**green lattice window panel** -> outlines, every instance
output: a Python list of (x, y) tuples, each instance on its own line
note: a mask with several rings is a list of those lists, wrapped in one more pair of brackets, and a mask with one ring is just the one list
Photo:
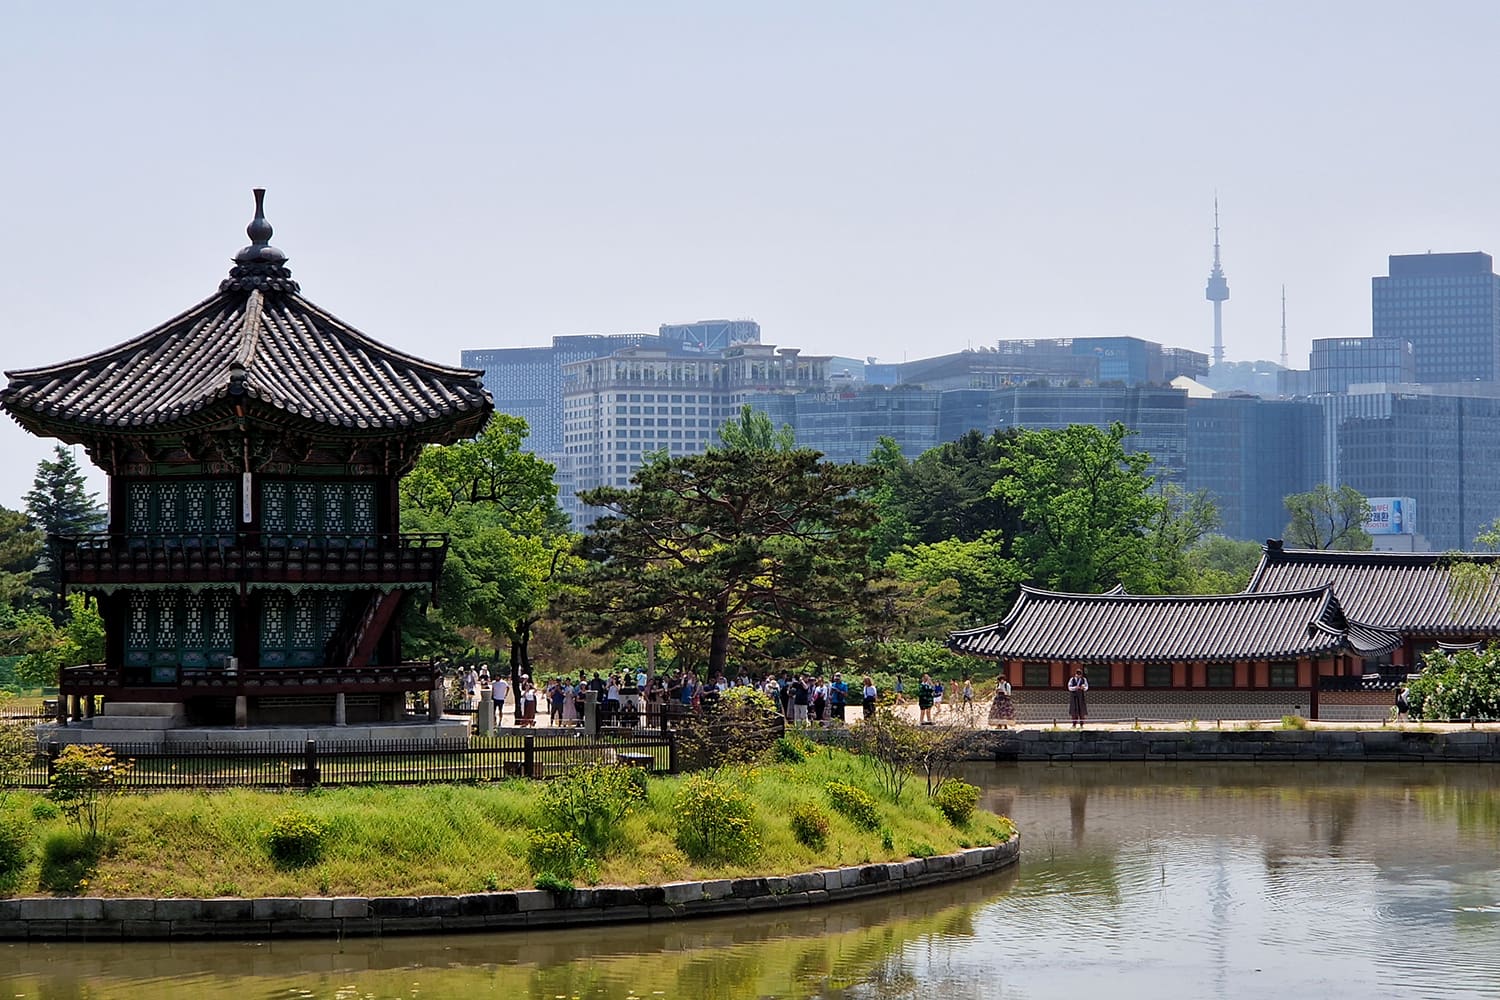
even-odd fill
[(339, 626), (343, 617), (348, 595), (338, 591), (305, 591), (295, 594), (271, 590), (262, 596), (260, 622), (260, 664), (264, 667), (324, 666), (326, 648)]
[(176, 669), (221, 669), (234, 650), (234, 593), (226, 590), (194, 591), (161, 590), (130, 593), (124, 655), (126, 666), (150, 668), (164, 679), (173, 679)]
[(263, 533), (272, 544), (341, 544), (364, 545), (372, 544), (376, 533), (376, 501), (374, 483), (366, 481), (310, 481), (266, 480), (261, 483), (261, 524)]
[(130, 483), (127, 492), (127, 529), (130, 534), (161, 534), (199, 540), (233, 536), (238, 498), (237, 484), (232, 479), (193, 479), (189, 480), (158, 480)]

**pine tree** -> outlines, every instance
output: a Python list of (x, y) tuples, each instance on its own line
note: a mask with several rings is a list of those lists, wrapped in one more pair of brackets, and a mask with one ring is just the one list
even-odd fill
[(55, 596), (59, 588), (55, 567), (57, 561), (56, 536), (82, 534), (103, 530), (106, 523), (105, 509), (98, 503), (98, 494), (87, 492), (85, 477), (70, 451), (60, 445), (55, 448), (53, 460), (40, 461), (32, 488), (26, 495), (26, 504), (32, 527), (46, 533), (48, 537), (45, 554), (32, 578), (32, 585), (54, 595), (48, 606), (55, 618), (61, 611), (61, 602)]

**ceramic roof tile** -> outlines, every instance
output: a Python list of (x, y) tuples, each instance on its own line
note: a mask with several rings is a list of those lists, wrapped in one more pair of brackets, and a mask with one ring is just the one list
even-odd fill
[(1332, 588), (1326, 586), (1292, 592), (1198, 596), (1136, 596), (1116, 591), (1096, 595), (1064, 594), (1025, 588), (1010, 613), (999, 623), (949, 634), (948, 644), (954, 651), (1005, 659), (1037, 659), (1096, 662), (1117, 661), (1227, 661), (1253, 659), (1287, 659), (1352, 651), (1364, 654), (1388, 651), (1400, 642), (1394, 633), (1347, 621)]
[(61, 424), (85, 431), (161, 429), (239, 393), (271, 409), (317, 424), (360, 431), (421, 429), (430, 424), (434, 436), (450, 437), (455, 424), (466, 433), (477, 433), (493, 407), (478, 372), (431, 363), (382, 345), (302, 297), (285, 264), (285, 256), (268, 243), (270, 232), (257, 203), (257, 218), (249, 227), (253, 242), (236, 256), (234, 269), (215, 295), (143, 335), (90, 356), (42, 368), (7, 372), (10, 382), (0, 393), (0, 402), (24, 427), (45, 433)]
[(1283, 548), (1278, 541), (1268, 545), (1247, 589), (1248, 594), (1332, 585), (1348, 616), (1361, 622), (1401, 632), (1445, 635), (1500, 634), (1500, 573), (1500, 555), (1485, 553), (1466, 554), (1461, 558), (1481, 570), (1477, 592), (1455, 590), (1453, 567), (1458, 557), (1439, 553), (1350, 552)]

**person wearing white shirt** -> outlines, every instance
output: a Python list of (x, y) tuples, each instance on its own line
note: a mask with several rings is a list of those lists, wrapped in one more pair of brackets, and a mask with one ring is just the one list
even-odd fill
[(497, 677), (492, 680), (491, 695), (495, 713), (495, 724), (497, 728), (503, 726), (503, 713), (510, 686), (509, 682), (503, 677)]

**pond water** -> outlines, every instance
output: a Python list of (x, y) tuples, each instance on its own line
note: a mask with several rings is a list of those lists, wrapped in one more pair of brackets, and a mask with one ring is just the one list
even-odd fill
[(676, 924), (378, 940), (237, 943), (0, 945), (0, 997), (277, 997), (532, 997), (547, 1000), (706, 1000), (773, 997), (859, 1000), (1086, 997), (1500, 997), (1500, 769), (1487, 765), (1024, 764), (971, 766), (964, 776), (985, 788), (985, 806), (1015, 817), (1022, 830), (1022, 861), (1015, 870), (970, 883), (817, 910)]

